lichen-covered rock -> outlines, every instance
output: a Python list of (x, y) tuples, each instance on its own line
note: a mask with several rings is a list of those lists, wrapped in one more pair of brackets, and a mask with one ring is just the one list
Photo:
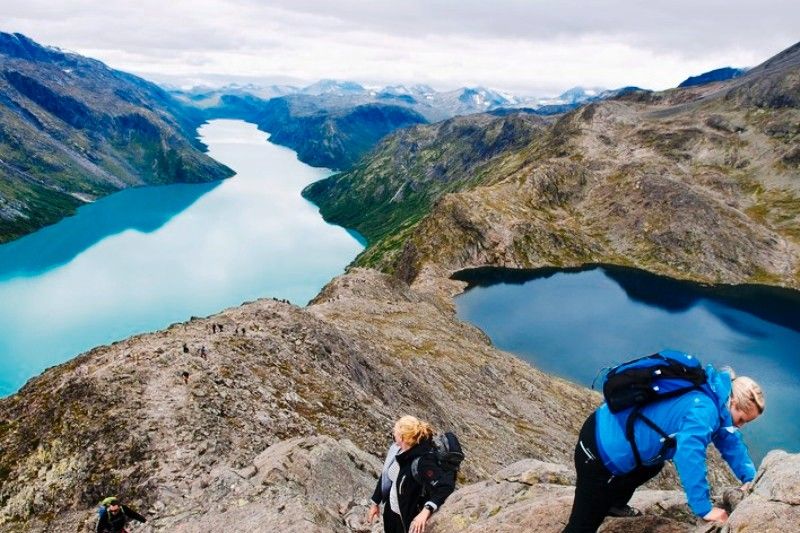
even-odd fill
[[(467, 486), (454, 493), (432, 520), (432, 533), (479, 532), (559, 532), (565, 527), (572, 506), (575, 476), (574, 469), (564, 465), (525, 460), (513, 464), (497, 473), (492, 479)], [(632, 532), (658, 531), (662, 533), (684, 531), (695, 521), (688, 511), (685, 498), (681, 491), (641, 490), (635, 494), (632, 504), (646, 513), (646, 518), (609, 520), (601, 527), (603, 532), (621, 531)]]
[(338, 441), (329, 437), (293, 438), (277, 443), (255, 458), (252, 464), (238, 472), (228, 468), (220, 468), (208, 478), (209, 488), (203, 491), (203, 502), (194, 504), (176, 513), (149, 522), (141, 531), (173, 531), (177, 533), (199, 533), (213, 531), (240, 532), (299, 531), (319, 533), (378, 530), (365, 524), (368, 500), (375, 483), (375, 473), (382, 467), (378, 459), (359, 449), (350, 440)]
[(768, 533), (780, 533), (800, 530), (800, 454), (791, 454), (781, 451), (771, 451), (762, 462), (752, 492), (739, 504), (731, 516), (725, 533), (742, 533), (753, 531)]
[[(491, 480), (479, 482), (462, 488), (454, 493), (432, 520), (431, 533), (482, 532), (505, 532), (558, 533), (565, 527), (572, 506), (574, 473), (566, 466), (527, 460), (515, 463), (497, 473)], [(707, 523), (691, 514), (682, 490), (656, 490), (641, 488), (634, 495), (631, 505), (643, 511), (643, 516), (634, 518), (607, 518), (599, 530), (603, 533), (694, 533), (795, 532), (800, 524), (800, 477), (800, 454), (773, 451), (764, 459), (751, 493), (745, 495), (737, 487), (731, 490), (742, 494), (743, 500), (737, 505), (726, 525)]]

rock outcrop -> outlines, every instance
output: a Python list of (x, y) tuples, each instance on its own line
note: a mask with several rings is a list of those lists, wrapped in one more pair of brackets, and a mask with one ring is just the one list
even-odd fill
[(185, 533), (200, 533), (214, 531), (238, 532), (245, 533), (259, 531), (302, 531), (312, 533), (367, 531), (371, 529), (365, 523), (366, 508), (363, 503), (374, 488), (375, 474), (383, 466), (377, 458), (357, 448), (350, 440), (338, 441), (330, 437), (290, 438), (275, 444), (254, 458), (252, 463), (240, 469), (221, 467), (211, 472), (208, 478), (196, 481), (195, 490), (202, 493), (205, 500), (215, 502), (211, 509), (199, 515), (190, 511), (154, 520), (145, 530), (166, 530)]
[[(569, 518), (574, 488), (574, 470), (563, 465), (526, 460), (514, 464), (498, 472), (491, 479), (467, 486), (454, 493), (432, 523), (431, 533), (477, 533), (560, 532)], [(689, 509), (683, 491), (639, 489), (630, 504), (644, 512), (643, 516), (635, 518), (608, 518), (600, 529), (600, 533), (674, 533), (719, 531), (723, 533), (740, 533), (755, 531), (767, 533), (795, 531), (800, 523), (800, 454), (791, 455), (780, 451), (773, 451), (764, 459), (752, 489), (746, 495), (736, 488), (717, 498), (717, 503), (732, 512), (728, 523), (722, 528), (695, 518)]]

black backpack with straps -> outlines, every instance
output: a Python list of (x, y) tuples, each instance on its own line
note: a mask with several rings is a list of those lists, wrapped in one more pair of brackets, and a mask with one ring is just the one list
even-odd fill
[(625, 435), (631, 446), (637, 467), (642, 466), (642, 461), (635, 439), (635, 421), (640, 420), (661, 436), (662, 446), (657, 456), (664, 456), (667, 451), (676, 445), (675, 438), (665, 432), (649, 418), (640, 412), (643, 407), (659, 401), (679, 396), (696, 389), (709, 394), (704, 386), (707, 382), (707, 375), (700, 361), (690, 354), (673, 350), (663, 350), (658, 353), (636, 359), (606, 370), (602, 381), (603, 395), (611, 413), (619, 413), (627, 409), (631, 409), (625, 425)]
[[(465, 456), (459, 440), (453, 432), (446, 432), (438, 435), (433, 438), (433, 448), (430, 453), (434, 455), (438, 466), (446, 473), (452, 474), (454, 482)], [(421, 457), (417, 457), (412, 461), (411, 468), (411, 472), (414, 479), (423, 487), (427, 487), (419, 471), (419, 464)]]

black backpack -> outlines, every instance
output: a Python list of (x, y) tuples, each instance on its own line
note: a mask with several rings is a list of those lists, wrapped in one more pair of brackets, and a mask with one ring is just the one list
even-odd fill
[[(453, 432), (447, 432), (438, 435), (433, 438), (433, 448), (430, 453), (435, 455), (436, 461), (440, 468), (446, 473), (452, 474), (454, 482), (465, 456), (459, 440)], [(426, 486), (419, 471), (419, 462), (422, 457), (417, 457), (412, 461), (411, 468), (411, 472), (414, 479), (425, 488)]]
[(676, 397), (693, 390), (699, 390), (708, 393), (703, 386), (707, 383), (707, 375), (700, 361), (690, 354), (672, 350), (664, 350), (658, 353), (636, 359), (606, 370), (603, 379), (603, 395), (610, 411), (616, 413), (633, 408), (626, 421), (625, 436), (631, 445), (637, 466), (643, 465), (635, 442), (634, 427), (636, 420), (641, 420), (662, 437), (663, 445), (658, 455), (664, 455), (666, 450), (676, 445), (675, 439), (667, 434), (651, 420), (639, 411), (645, 406), (666, 399)]

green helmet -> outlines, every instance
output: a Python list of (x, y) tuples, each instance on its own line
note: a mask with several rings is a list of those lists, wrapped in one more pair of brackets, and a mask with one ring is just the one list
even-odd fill
[(102, 506), (107, 507), (113, 504), (119, 504), (118, 500), (116, 496), (111, 496), (102, 500), (101, 503)]

